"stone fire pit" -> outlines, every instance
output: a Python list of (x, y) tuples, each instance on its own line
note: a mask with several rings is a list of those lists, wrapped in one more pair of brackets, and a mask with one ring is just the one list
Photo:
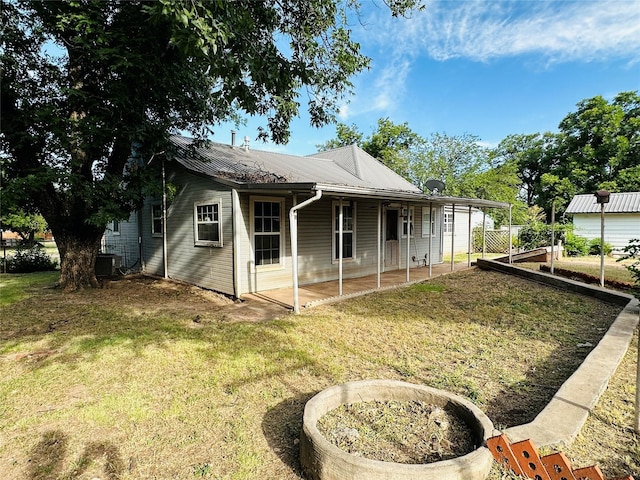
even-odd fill
[[(381, 480), (481, 480), (486, 478), (491, 468), (493, 458), (486, 446), (486, 439), (494, 435), (493, 424), (479, 408), (461, 397), (441, 390), (399, 381), (385, 380), (369, 380), (348, 383), (328, 388), (312, 398), (305, 406), (300, 446), (300, 460), (306, 476), (312, 480), (354, 480), (358, 479)], [(330, 443), (317, 428), (318, 420), (327, 413), (343, 405), (371, 401), (419, 401), (435, 405), (462, 419), (473, 433), (476, 447), (471, 453), (452, 459), (422, 464), (409, 464), (377, 461), (350, 454)]]

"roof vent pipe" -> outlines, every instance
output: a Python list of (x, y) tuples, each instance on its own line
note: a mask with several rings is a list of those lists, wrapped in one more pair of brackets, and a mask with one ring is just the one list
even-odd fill
[(231, 146), (234, 147), (236, 146), (236, 130), (231, 130)]
[(244, 147), (245, 151), (249, 151), (249, 146), (250, 138), (247, 136), (245, 136), (244, 139)]

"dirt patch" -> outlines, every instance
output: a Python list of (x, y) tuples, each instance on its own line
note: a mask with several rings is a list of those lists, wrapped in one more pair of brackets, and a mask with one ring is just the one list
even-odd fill
[(473, 433), (463, 420), (440, 407), (420, 401), (377, 401), (361, 402), (343, 405), (329, 412), (320, 419), (317, 426), (325, 438), (339, 448), (349, 453), (373, 460), (409, 464), (424, 464), (454, 458), (468, 454), (475, 449)]

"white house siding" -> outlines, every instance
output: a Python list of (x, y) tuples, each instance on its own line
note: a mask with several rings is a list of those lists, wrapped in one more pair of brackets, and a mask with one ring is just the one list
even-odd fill
[[(451, 251), (451, 243), (454, 242), (454, 253), (465, 253), (468, 251), (469, 229), (469, 207), (456, 207), (455, 216), (455, 228), (453, 232), (443, 232), (443, 250), (445, 255), (450, 255)], [(444, 213), (452, 213), (452, 207), (444, 207)], [(480, 219), (480, 224), (482, 223), (482, 219)]]
[[(292, 282), (291, 269), (291, 254), (288, 213), (292, 206), (292, 197), (278, 194), (266, 193), (251, 194), (241, 193), (239, 197), (241, 213), (237, 220), (238, 230), (236, 235), (238, 242), (238, 269), (240, 294), (291, 286)], [(284, 200), (284, 208), (281, 213), (283, 250), (281, 254), (282, 264), (256, 268), (253, 250), (252, 228), (251, 203), (253, 199), (269, 199), (276, 201), (280, 199)]]
[(113, 222), (109, 223), (102, 240), (102, 252), (111, 254), (120, 255), (122, 262), (122, 268), (129, 269), (140, 268), (140, 252), (138, 240), (139, 233), (137, 219), (138, 212), (134, 212), (130, 215), (129, 220), (118, 222), (119, 232), (113, 232)]
[[(628, 245), (630, 240), (636, 238), (640, 238), (640, 213), (619, 214), (613, 213), (605, 213), (605, 227), (604, 238), (606, 243), (610, 243), (613, 247), (615, 253), (622, 253), (622, 250)], [(600, 214), (579, 214), (575, 213), (573, 218), (574, 230), (577, 235), (590, 239), (599, 239), (601, 235), (601, 218)]]
[[(234, 295), (233, 268), (233, 231), (231, 190), (210, 179), (186, 173), (180, 173), (170, 177), (170, 182), (178, 187), (178, 194), (173, 202), (168, 205), (167, 214), (167, 251), (168, 277), (231, 295)], [(163, 246), (162, 236), (152, 234), (152, 218), (151, 213), (152, 205), (161, 203), (161, 199), (147, 199), (140, 215), (142, 238), (143, 266), (144, 272), (157, 275), (164, 275)], [(220, 220), (222, 224), (222, 247), (202, 246), (195, 246), (194, 206), (195, 202), (210, 203), (221, 202)]]

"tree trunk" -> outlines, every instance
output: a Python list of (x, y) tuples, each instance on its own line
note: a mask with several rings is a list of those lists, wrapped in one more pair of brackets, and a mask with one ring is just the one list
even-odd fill
[(76, 290), (84, 288), (93, 288), (99, 286), (95, 273), (95, 265), (97, 254), (100, 248), (100, 244), (104, 229), (101, 230), (96, 227), (88, 227), (80, 233), (68, 233), (64, 232), (60, 233), (56, 233), (56, 229), (52, 226), (52, 230), (60, 255), (61, 263), (60, 286), (66, 290)]

